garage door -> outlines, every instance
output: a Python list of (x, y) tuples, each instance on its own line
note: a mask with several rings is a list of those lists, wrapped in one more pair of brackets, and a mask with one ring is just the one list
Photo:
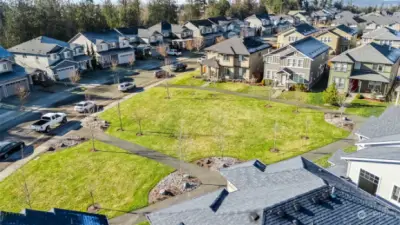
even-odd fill
[(129, 60), (130, 62), (132, 55), (133, 57), (133, 53), (127, 53), (129, 54), (124, 53), (126, 54), (119, 54), (118, 56), (119, 60), (119, 64), (125, 64), (129, 63)]
[(75, 72), (75, 67), (73, 66), (69, 67), (67, 67), (59, 69), (57, 69), (57, 73), (58, 77), (59, 80), (68, 79), (71, 75), (72, 74)]
[(25, 87), (26, 90), (29, 90), (29, 85), (28, 87), (27, 79), (23, 79), (25, 80), (22, 80), (6, 84), (6, 88), (7, 96), (4, 97), (6, 97), (14, 95), (18, 92), (19, 87)]

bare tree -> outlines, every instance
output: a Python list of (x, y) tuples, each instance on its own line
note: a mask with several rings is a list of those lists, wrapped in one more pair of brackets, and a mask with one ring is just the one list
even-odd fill
[(346, 98), (345, 94), (338, 94), (337, 99), (336, 98), (337, 103), (340, 107), (340, 116), (341, 124), (343, 127), (343, 114), (345, 110), (346, 102)]
[(133, 119), (137, 122), (139, 130), (136, 134), (138, 136), (142, 136), (143, 134), (142, 123), (146, 116), (146, 113), (142, 107), (136, 107), (132, 115)]
[(278, 127), (278, 123), (279, 122), (275, 121), (274, 128), (274, 145), (273, 149), (270, 150), (273, 152), (278, 152), (279, 150), (278, 151), (276, 143), (277, 141)]
[(129, 64), (131, 70), (133, 70), (133, 67), (135, 63), (135, 58), (133, 54), (132, 54), (129, 59), (128, 65)]
[(81, 80), (81, 76), (79, 70), (74, 70), (76, 71), (71, 72), (69, 76), (69, 77), (71, 84), (75, 85)]
[(20, 110), (22, 111), (24, 107), (24, 105), (28, 98), (30, 94), (30, 93), (27, 87), (24, 85), (19, 84), (19, 85), (16, 86), (16, 94), (20, 102)]
[[(24, 167), (22, 167), (20, 168), (21, 172), (22, 180), (23, 191), (25, 199), (25, 202), (29, 207), (31, 210), (32, 208), (31, 194), (30, 189), (28, 185), (25, 172)], [(21, 149), (21, 159), (25, 158), (24, 157), (24, 149)]]
[(203, 37), (197, 37), (193, 39), (193, 45), (194, 49), (196, 49), (197, 51), (201, 51), (199, 50), (203, 49), (205, 42)]
[(224, 41), (225, 39), (226, 41), (226, 38), (222, 36), (220, 36), (216, 38), (215, 41), (216, 44)]
[[(111, 68), (114, 73), (114, 83), (120, 84), (120, 80), (118, 72), (118, 62), (114, 60), (111, 63)], [(117, 107), (119, 120), (120, 126), (119, 130), (122, 131), (123, 131), (122, 119), (120, 105), (120, 96), (118, 96), (117, 103)]]
[(168, 56), (168, 46), (164, 44), (160, 44), (162, 45), (158, 45), (156, 49), (156, 50), (159, 54), (165, 58)]
[(189, 51), (191, 52), (194, 48), (193, 41), (194, 40), (187, 40), (185, 43), (185, 48)]

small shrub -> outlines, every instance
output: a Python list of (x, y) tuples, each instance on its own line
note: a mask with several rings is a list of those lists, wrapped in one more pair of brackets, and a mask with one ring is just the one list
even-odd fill
[(331, 105), (335, 105), (337, 104), (338, 96), (338, 92), (336, 88), (336, 84), (334, 83), (327, 87), (327, 88), (323, 93), (323, 98), (324, 102)]
[(358, 93), (355, 97), (355, 99), (363, 99), (364, 98), (363, 95), (359, 94)]
[(263, 87), (264, 86), (271, 86), (273, 84), (273, 80), (269, 79), (263, 79), (261, 83)]
[(296, 91), (300, 91), (303, 92), (307, 91), (307, 89), (305, 85), (303, 84), (295, 84), (294, 87)]

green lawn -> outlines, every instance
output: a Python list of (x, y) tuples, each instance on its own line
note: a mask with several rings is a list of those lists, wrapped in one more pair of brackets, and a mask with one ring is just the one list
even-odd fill
[(351, 105), (347, 108), (345, 112), (349, 114), (353, 114), (365, 117), (375, 116), (379, 116), (386, 109), (389, 104), (389, 103), (374, 101), (363, 99), (356, 99), (352, 101)]
[(277, 98), (281, 99), (294, 101), (298, 101), (302, 103), (324, 107), (333, 108), (339, 108), (335, 106), (326, 106), (323, 100), (323, 96), (322, 92), (310, 92), (290, 91), (285, 91)]
[(173, 169), (154, 161), (131, 154), (126, 154), (127, 152), (116, 147), (99, 142), (96, 143), (97, 152), (89, 152), (91, 144), (87, 142), (77, 146), (63, 150), (59, 152), (42, 154), (39, 158), (32, 161), (0, 183), (0, 210), (18, 212), (27, 207), (23, 186), (23, 173), (26, 177), (26, 183), (31, 196), (32, 208), (47, 211), (54, 207), (82, 211), (86, 211), (91, 202), (90, 192), (92, 188), (95, 202), (105, 209), (98, 212), (112, 218), (123, 213), (115, 210), (130, 211), (147, 205), (149, 191), (163, 178), (173, 171)]
[(243, 93), (262, 96), (267, 97), (270, 95), (270, 88), (266, 86), (260, 86), (250, 85), (246, 83), (242, 83), (236, 82), (238, 83), (230, 82), (222, 82), (218, 83), (212, 83), (207, 87), (213, 88), (226, 90)]
[(149, 225), (151, 224), (147, 221), (143, 221), (145, 222), (138, 223), (137, 225)]
[(183, 74), (181, 74), (174, 78), (169, 81), (169, 84), (176, 85), (183, 85), (196, 86), (200, 86), (206, 83), (207, 82), (201, 79), (195, 78), (192, 76), (200, 76), (200, 71), (198, 70), (194, 70), (196, 71), (187, 72)]
[[(111, 126), (107, 132), (112, 135), (150, 148), (172, 156), (178, 157), (179, 142), (184, 146), (182, 156), (187, 162), (206, 157), (220, 155), (220, 146), (224, 146), (224, 155), (247, 160), (257, 158), (267, 163), (274, 162), (301, 154), (310, 150), (315, 149), (348, 136), (349, 132), (338, 128), (325, 122), (323, 113), (307, 109), (300, 109), (300, 113), (293, 113), (297, 107), (278, 103), (269, 103), (272, 107), (266, 108), (267, 101), (206, 91), (169, 88), (172, 99), (166, 99), (166, 92), (165, 88), (160, 87), (151, 89), (135, 96), (121, 104), (125, 132), (118, 131), (118, 114), (116, 108), (109, 109), (100, 115), (101, 118), (111, 122)], [(276, 143), (279, 153), (268, 151), (274, 146), (274, 129), (275, 121), (277, 121)], [(137, 114), (141, 120), (144, 136), (135, 136), (138, 131)], [(300, 136), (305, 134), (307, 123), (309, 140), (303, 140)], [(178, 141), (182, 129), (184, 140)]]
[[(330, 167), (331, 165), (328, 161), (332, 154), (328, 154), (328, 155), (321, 157), (313, 162), (320, 166), (326, 168)], [(344, 152), (348, 153), (352, 153), (356, 151), (357, 149), (358, 148), (354, 145), (348, 147), (343, 149)]]

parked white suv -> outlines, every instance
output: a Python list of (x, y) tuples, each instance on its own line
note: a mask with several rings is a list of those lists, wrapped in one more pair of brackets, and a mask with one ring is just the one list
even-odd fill
[(124, 82), (119, 84), (118, 86), (118, 90), (124, 92), (124, 91), (128, 91), (128, 90), (136, 88), (136, 86), (135, 81), (131, 81), (133, 82)]
[(182, 55), (182, 53), (175, 49), (169, 49), (171, 50), (167, 51), (167, 54), (171, 56), (178, 56)]
[(96, 108), (96, 105), (94, 101), (82, 101), (78, 103), (77, 103), (74, 108), (75, 111), (80, 113), (87, 112), (94, 112)]
[(48, 113), (44, 115), (43, 115), (40, 120), (31, 125), (31, 128), (34, 130), (38, 132), (44, 132), (48, 133), (51, 129), (59, 125), (59, 124), (63, 124), (67, 123), (67, 118), (65, 113)]

